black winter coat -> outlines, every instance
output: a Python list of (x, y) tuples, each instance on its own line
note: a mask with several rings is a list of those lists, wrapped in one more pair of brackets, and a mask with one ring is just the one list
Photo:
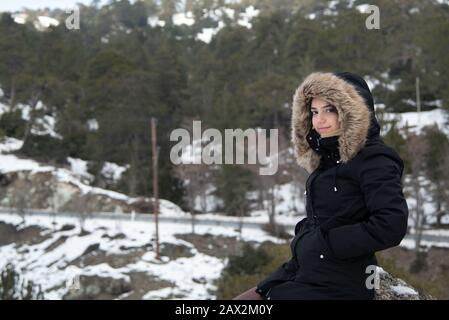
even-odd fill
[[(310, 173), (306, 185), (306, 218), (297, 223), (291, 246), (292, 257), (267, 278), (257, 285), (257, 292), (269, 299), (371, 299), (375, 296), (369, 277), (374, 272), (367, 266), (376, 266), (375, 252), (398, 245), (407, 232), (408, 208), (402, 190), (401, 179), (403, 171), (403, 162), (395, 151), (383, 143), (379, 136), (380, 129), (375, 116), (372, 96), (366, 83), (361, 77), (350, 73), (313, 73), (307, 77), (297, 90), (294, 97), (292, 123), (292, 136), (298, 163)], [(331, 103), (337, 108), (342, 132), (338, 137), (321, 138), (311, 127), (310, 103), (313, 97), (320, 97)]]

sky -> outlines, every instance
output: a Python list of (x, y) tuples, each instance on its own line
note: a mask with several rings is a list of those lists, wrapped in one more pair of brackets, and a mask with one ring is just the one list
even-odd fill
[[(14, 1), (8, 0), (0, 0), (0, 12), (7, 11), (14, 12), (19, 11), (23, 8), (36, 9), (42, 9), (47, 7), (52, 9), (59, 8), (63, 9), (67, 8), (71, 8), (77, 4), (77, 3), (81, 3), (87, 5), (91, 3), (91, 0), (12, 0)], [(101, 3), (107, 2), (108, 1), (102, 0)]]

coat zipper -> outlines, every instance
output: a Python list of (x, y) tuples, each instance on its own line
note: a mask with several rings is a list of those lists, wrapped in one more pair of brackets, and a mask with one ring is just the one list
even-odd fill
[(314, 212), (312, 198), (311, 185), (316, 178), (317, 178), (320, 173), (318, 169), (315, 173), (311, 175), (306, 183), (306, 196), (307, 204), (310, 206), (310, 210), (312, 215), (312, 219), (315, 227), (317, 226), (317, 217)]
[[(316, 227), (317, 225), (316, 217), (313, 210), (313, 205), (311, 199), (310, 185), (311, 185), (314, 179), (318, 176), (320, 172), (318, 170), (315, 172), (311, 174), (306, 182), (306, 190), (305, 190), (307, 205), (310, 205), (310, 209), (312, 213), (312, 217), (314, 226)], [(296, 252), (296, 247), (301, 237), (303, 237), (308, 231), (301, 233), (300, 236), (296, 239), (294, 239), (295, 243), (293, 247), (293, 251), (292, 253), (294, 256), (299, 266), (299, 262), (297, 261)], [(298, 230), (299, 233), (302, 230)], [(306, 209), (307, 211), (307, 207), (306, 205)]]

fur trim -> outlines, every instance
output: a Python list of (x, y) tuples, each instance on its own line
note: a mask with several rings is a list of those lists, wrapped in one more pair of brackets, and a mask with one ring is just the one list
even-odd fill
[(370, 124), (370, 112), (363, 98), (351, 84), (331, 73), (316, 72), (309, 75), (298, 88), (295, 93), (293, 99), (292, 122), (292, 139), (298, 164), (311, 173), (319, 166), (320, 160), (320, 156), (313, 151), (306, 140), (306, 137), (312, 126), (310, 108), (310, 103), (314, 97), (320, 97), (335, 106), (338, 112), (338, 119), (342, 132), (339, 137), (339, 150), (342, 163), (346, 163), (354, 157), (362, 149), (365, 144)]
[(340, 128), (338, 129), (337, 129), (331, 132), (326, 132), (319, 135), (323, 138), (334, 136), (338, 136), (342, 134), (343, 132), (344, 131)]

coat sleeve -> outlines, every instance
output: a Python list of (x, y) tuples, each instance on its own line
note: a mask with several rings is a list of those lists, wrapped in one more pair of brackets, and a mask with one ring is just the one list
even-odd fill
[[(271, 288), (276, 285), (286, 281), (292, 280), (295, 278), (298, 267), (295, 256), (293, 256), (286, 262), (285, 262), (266, 278), (257, 285), (256, 292), (264, 296), (268, 293)], [(295, 237), (301, 228), (306, 222), (308, 218), (305, 218), (298, 222), (295, 228)]]
[(276, 285), (282, 283), (286, 281), (293, 280), (296, 274), (296, 271), (298, 267), (294, 257), (291, 257), (288, 261), (284, 263), (277, 269), (266, 278), (257, 285), (256, 292), (264, 296), (268, 293), (271, 288)]
[(378, 153), (365, 156), (362, 160), (360, 168), (357, 172), (361, 189), (368, 212), (365, 220), (355, 224), (342, 226), (327, 230), (325, 237), (332, 252), (338, 258), (344, 259), (357, 257), (399, 245), (407, 232), (408, 208), (402, 190), (401, 178), (403, 170), (402, 160), (398, 156), (394, 157)]

